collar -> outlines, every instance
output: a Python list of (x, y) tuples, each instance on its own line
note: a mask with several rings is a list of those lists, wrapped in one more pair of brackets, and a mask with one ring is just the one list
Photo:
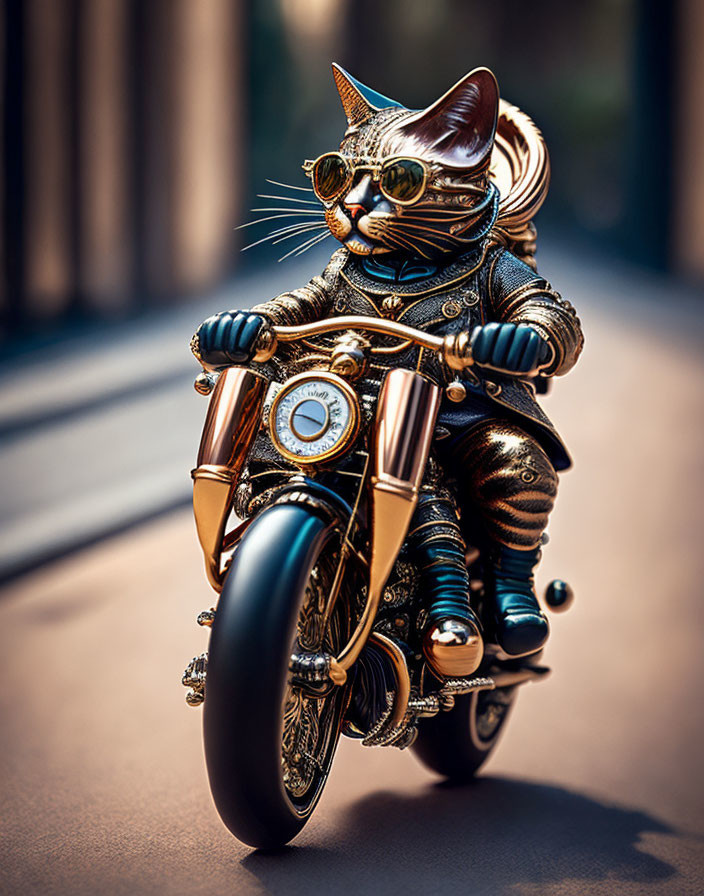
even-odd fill
[[(490, 244), (488, 240), (473, 246), (472, 250), (444, 265), (434, 267), (434, 272), (410, 279), (383, 279), (377, 275), (375, 267), (373, 274), (368, 271), (365, 262), (370, 256), (362, 257), (349, 253), (341, 271), (342, 278), (356, 288), (367, 294), (385, 296), (392, 293), (398, 295), (423, 295), (429, 292), (446, 288), (454, 283), (462, 281), (472, 274), (482, 265)], [(411, 263), (411, 259), (406, 259), (406, 263)]]
[(364, 256), (361, 261), (361, 266), (365, 273), (373, 279), (387, 283), (400, 283), (413, 282), (431, 277), (438, 272), (440, 265), (427, 260), (413, 257), (384, 256)]

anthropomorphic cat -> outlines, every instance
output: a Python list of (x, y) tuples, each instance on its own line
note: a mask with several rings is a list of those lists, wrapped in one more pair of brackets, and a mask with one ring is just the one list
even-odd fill
[[(496, 80), (488, 68), (475, 69), (428, 108), (414, 112), (374, 92), (334, 65), (334, 75), (349, 125), (339, 149), (304, 166), (325, 213), (325, 223), (340, 244), (321, 276), (248, 312), (221, 312), (203, 323), (196, 334), (199, 357), (214, 366), (248, 362), (260, 337), (268, 327), (352, 314), (381, 316), (439, 334), (469, 332), (475, 365), (464, 375), (465, 399), (444, 402), (436, 433), (436, 452), (458, 484), (462, 505), (479, 514), (491, 570), (495, 606), (493, 634), (507, 655), (522, 655), (540, 650), (548, 635), (548, 624), (535, 598), (533, 571), (539, 559), (541, 540), (557, 492), (557, 471), (567, 469), (570, 460), (555, 430), (537, 404), (531, 377), (562, 375), (574, 366), (584, 342), (576, 313), (531, 266), (511, 252), (496, 222), (501, 197), (488, 172), (496, 134), (499, 96)], [(424, 639), (425, 656), (437, 674), (470, 674), (480, 663), (480, 625), (472, 609), (463, 537), (452, 505), (446, 496), (422, 493), (409, 536), (418, 554), (427, 599), (428, 619)], [(409, 357), (394, 356), (390, 363), (419, 367), (447, 386), (454, 377), (432, 354), (409, 348)], [(433, 538), (423, 537), (432, 526)]]

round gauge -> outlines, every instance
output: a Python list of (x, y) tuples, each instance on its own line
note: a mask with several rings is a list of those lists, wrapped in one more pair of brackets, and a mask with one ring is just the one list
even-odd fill
[(333, 374), (323, 373), (300, 374), (287, 382), (276, 395), (270, 413), (270, 432), (273, 443), (283, 456), (297, 463), (317, 463), (338, 455), (348, 446), (356, 434), (359, 416), (356, 395), (346, 382)]

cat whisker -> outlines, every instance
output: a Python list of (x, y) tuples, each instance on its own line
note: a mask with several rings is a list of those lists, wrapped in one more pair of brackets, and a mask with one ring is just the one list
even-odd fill
[(434, 214), (429, 210), (423, 214), (403, 213), (396, 217), (400, 220), (410, 220), (433, 221), (439, 223), (449, 221), (453, 221), (472, 216), (471, 210), (467, 211), (442, 213)]
[(465, 214), (458, 216), (443, 216), (443, 217), (403, 215), (397, 216), (393, 219), (402, 222), (414, 222), (441, 224), (448, 224), (460, 222), (466, 219), (471, 221), (473, 216)]
[(299, 234), (315, 228), (326, 227), (325, 223), (317, 224), (300, 224), (292, 225), (288, 228), (282, 228), (270, 233), (258, 240), (242, 248), (241, 251), (245, 251), (268, 241), (276, 242), (282, 239), (299, 235)]
[(298, 216), (299, 212), (287, 212), (285, 213), (272, 215), (242, 224), (235, 227), (234, 229), (237, 230), (276, 219)]
[(429, 256), (423, 252), (422, 248), (417, 246), (411, 239), (408, 239), (394, 232), (387, 230), (384, 235), (384, 239), (395, 244), (396, 247), (420, 253), (423, 257), (428, 258)]
[(309, 245), (303, 248), (296, 253), (295, 253), (294, 257), (298, 257), (298, 256), (303, 254), (316, 245), (329, 237), (333, 235), (328, 232), (318, 235), (315, 240), (311, 240)]
[[(410, 234), (406, 232), (403, 236), (405, 239), (413, 245), (414, 251), (420, 251), (425, 257), (429, 257), (424, 253), (423, 253), (418, 243), (423, 243), (438, 251), (442, 251), (443, 247), (439, 242), (424, 238), (417, 234)], [(395, 228), (393, 232), (396, 238), (401, 238), (402, 235), (398, 233), (398, 228)], [(452, 243), (453, 241), (448, 237), (447, 242)]]
[(281, 196), (270, 194), (256, 194), (258, 198), (271, 199), (280, 200), (280, 201), (306, 204), (320, 206), (320, 201), (307, 200), (289, 196)]
[(391, 225), (401, 228), (408, 228), (421, 231), (427, 234), (436, 234), (445, 239), (454, 239), (454, 235), (448, 234), (443, 231), (423, 225), (400, 221)]
[(317, 242), (328, 236), (332, 235), (328, 233), (326, 234), (316, 234), (315, 236), (308, 239), (301, 244), (290, 251), (277, 260), (280, 262), (295, 254), (300, 254), (313, 246)]
[(390, 248), (395, 249), (407, 250), (410, 247), (394, 237), (391, 234), (387, 233), (384, 236), (384, 241)]
[(410, 231), (421, 231), (430, 234), (436, 234), (444, 238), (451, 236), (447, 231), (432, 227), (427, 224), (418, 224), (413, 222), (397, 219), (388, 223), (388, 225)]
[(322, 217), (325, 212), (321, 209), (317, 210), (311, 209), (301, 209), (290, 207), (265, 207), (261, 208), (257, 207), (255, 208), (251, 208), (250, 211), (255, 212), (289, 212), (301, 215), (314, 215)]
[(310, 192), (314, 192), (312, 188), (308, 187), (303, 187), (289, 184), (266, 178), (265, 181), (273, 185), (291, 189), (296, 190)]
[(409, 206), (402, 212), (403, 217), (409, 216), (412, 217), (416, 212), (420, 212), (425, 215), (432, 215), (439, 218), (450, 218), (457, 217), (461, 218), (465, 215), (471, 215), (473, 210), (472, 206), (467, 206), (463, 208), (443, 208), (436, 205), (429, 205), (422, 204)]
[(294, 236), (312, 231), (320, 228), (321, 225), (308, 225), (308, 226), (291, 233), (278, 237), (272, 241), (272, 245), (275, 245), (281, 242)]

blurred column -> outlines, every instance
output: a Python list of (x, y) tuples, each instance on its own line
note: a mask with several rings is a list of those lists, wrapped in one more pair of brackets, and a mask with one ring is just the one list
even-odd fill
[(154, 0), (149, 34), (146, 107), (147, 155), (143, 187), (145, 194), (145, 248), (144, 267), (148, 291), (162, 296), (173, 291), (192, 292), (210, 285), (234, 265), (234, 227), (243, 192), (243, 152), (245, 144), (243, 98), (244, 0)]
[(59, 325), (76, 312), (107, 317), (131, 311), (156, 297), (171, 301), (219, 282), (236, 263), (234, 230), (243, 193), (246, 77), (245, 0), (5, 0), (0, 9), (2, 117), (2, 213), (0, 224), (4, 276), (0, 288), (0, 309), (9, 334), (26, 325)]
[(84, 73), (77, 83), (80, 114), (77, 175), (78, 187), (79, 288), (84, 306), (108, 314), (130, 306), (133, 283), (133, 258), (129, 218), (132, 186), (128, 133), (128, 86), (129, 82), (128, 23), (129, 4), (124, 0), (83, 0), (79, 25), (79, 70)]
[(674, 239), (673, 254), (676, 268), (681, 272), (704, 279), (704, 51), (704, 4), (699, 0), (680, 0), (677, 36), (678, 84), (675, 165)]
[[(27, 314), (32, 317), (45, 318), (55, 317), (69, 306), (73, 294), (72, 237), (74, 222), (72, 211), (70, 139), (71, 129), (71, 28), (73, 20), (73, 3), (69, 0), (25, 0), (25, 92), (24, 222), (25, 238), (24, 287)], [(14, 34), (7, 39), (22, 40), (22, 35)]]

